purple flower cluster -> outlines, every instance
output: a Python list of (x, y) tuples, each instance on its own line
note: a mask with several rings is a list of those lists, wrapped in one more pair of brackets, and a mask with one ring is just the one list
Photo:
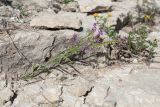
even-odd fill
[(97, 28), (97, 24), (95, 22), (92, 27), (92, 31), (95, 32), (96, 32)]
[[(92, 27), (91, 31), (93, 35), (92, 37), (91, 37), (93, 41), (91, 42), (98, 43), (102, 43), (104, 39), (103, 40), (102, 36), (104, 33), (104, 31), (102, 29), (98, 28), (96, 23), (94, 23)], [(87, 50), (91, 49), (91, 43), (88, 43), (88, 40), (84, 41), (84, 43), (80, 50), (81, 55), (82, 54), (85, 54)], [(91, 39), (89, 38), (88, 38), (87, 39)]]
[(98, 43), (99, 43), (103, 42), (103, 38), (101, 37), (104, 33), (104, 31), (102, 29), (98, 28), (97, 29), (97, 24), (95, 22), (92, 27), (92, 31), (95, 38), (95, 42)]
[(82, 43), (82, 45), (79, 50), (80, 54), (83, 55), (87, 53), (85, 52), (91, 49), (92, 49), (92, 43), (102, 43), (104, 39), (103, 40), (102, 36), (104, 33), (104, 31), (102, 29), (98, 28), (96, 23), (94, 23), (92, 27), (91, 34), (94, 36), (85, 37), (87, 38), (83, 39), (83, 41), (80, 40), (76, 34), (74, 34), (70, 40), (72, 46), (74, 46), (80, 43), (81, 45)]
[(88, 49), (89, 51), (91, 44), (87, 43), (86, 43), (81, 47), (80, 52), (80, 54), (85, 54)]
[(70, 40), (71, 44), (74, 45), (78, 43), (78, 38), (77, 34), (74, 34)]
[(119, 36), (119, 38), (123, 41), (127, 41), (128, 40), (128, 36), (124, 35), (125, 36)]

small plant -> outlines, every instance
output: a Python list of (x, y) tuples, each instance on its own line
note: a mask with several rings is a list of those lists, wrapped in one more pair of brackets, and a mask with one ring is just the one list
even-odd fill
[(73, 2), (75, 0), (64, 0), (64, 4), (68, 4), (69, 2)]
[[(96, 20), (101, 20), (97, 23), (94, 23), (92, 29), (88, 30), (87, 34), (83, 37), (78, 37), (78, 35), (74, 34), (72, 38), (69, 41), (69, 43), (72, 43), (67, 45), (69, 46), (66, 46), (66, 49), (58, 54), (53, 58), (49, 60), (46, 64), (36, 65), (38, 66), (33, 66), (33, 70), (32, 73), (29, 74), (25, 77), (29, 78), (34, 77), (40, 74), (45, 72), (49, 72), (52, 69), (57, 67), (62, 64), (72, 62), (79, 60), (87, 59), (85, 57), (85, 56), (88, 52), (90, 53), (89, 56), (98, 54), (93, 50), (97, 50), (100, 48), (106, 46), (110, 46), (108, 45), (113, 44), (116, 42), (114, 38), (115, 38), (115, 34), (114, 30), (110, 27), (105, 26), (104, 21), (106, 22), (106, 17), (98, 17), (100, 18)], [(110, 55), (105, 55), (108, 56)]]
[(141, 26), (143, 27), (132, 29), (134, 30), (130, 31), (127, 37), (119, 37), (117, 44), (114, 46), (118, 51), (118, 55), (117, 53), (119, 60), (123, 55), (123, 57), (128, 58), (134, 57), (136, 56), (141, 57), (145, 57), (149, 59), (152, 58), (155, 53), (154, 50), (157, 46), (157, 42), (156, 38), (154, 41), (147, 40), (148, 36), (148, 32), (146, 27), (145, 26)]
[(147, 28), (143, 26), (144, 27), (142, 27), (138, 29), (132, 29), (134, 30), (130, 32), (129, 35), (127, 43), (128, 49), (134, 54), (139, 54), (146, 51), (147, 53), (148, 51), (151, 56), (154, 52), (154, 48), (157, 47), (157, 41), (155, 40), (153, 41), (147, 40), (148, 35)]
[(26, 8), (26, 7), (19, 5), (17, 7), (20, 11), (20, 17), (23, 17), (21, 18), (26, 17), (29, 15), (29, 14)]
[[(28, 78), (35, 77), (42, 73), (49, 73), (51, 69), (52, 69), (56, 68), (62, 64), (69, 63), (74, 63), (74, 61), (83, 60), (84, 60), (88, 57), (87, 55), (89, 52), (89, 56), (95, 56), (100, 53), (103, 53), (107, 59), (107, 60), (111, 60), (113, 58), (110, 58), (111, 54), (115, 54), (119, 60), (121, 56), (127, 57), (126, 56), (127, 53), (128, 58), (133, 57), (135, 56), (133, 55), (140, 55), (144, 52), (144, 55), (148, 54), (149, 55), (144, 57), (152, 57), (154, 53), (154, 49), (157, 45), (156, 39), (155, 41), (151, 41), (147, 40), (148, 34), (146, 27), (142, 27), (137, 29), (133, 29), (128, 35), (130, 36), (122, 38), (116, 33), (115, 28), (107, 25), (107, 18), (110, 16), (98, 16), (98, 14), (94, 15), (97, 21), (98, 22), (93, 24), (92, 29), (88, 30), (88, 31), (85, 36), (81, 37), (75, 34), (73, 36), (69, 41), (68, 45), (66, 47), (63, 52), (58, 53), (55, 57), (50, 59), (47, 63), (38, 65), (37, 66), (33, 66), (33, 72), (27, 75), (26, 77)], [(112, 53), (113, 49), (117, 51), (117, 53)], [(106, 50), (104, 51), (99, 49), (102, 48)], [(96, 51), (94, 50), (99, 50), (102, 52)]]

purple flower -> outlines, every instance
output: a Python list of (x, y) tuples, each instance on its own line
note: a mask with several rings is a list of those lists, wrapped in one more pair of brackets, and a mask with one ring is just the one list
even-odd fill
[(123, 35), (125, 36), (120, 36), (120, 39), (124, 41), (127, 41), (128, 40), (128, 36), (127, 36)]
[(100, 29), (96, 32), (96, 33), (95, 37), (98, 38), (105, 33)]
[(92, 27), (92, 31), (95, 32), (96, 32), (97, 28), (97, 26), (95, 22)]
[(86, 50), (88, 50), (90, 48), (90, 44), (88, 43), (86, 43), (81, 47), (80, 52), (81, 54), (85, 54)]
[(150, 29), (148, 29), (147, 32), (150, 33), (153, 31)]
[(102, 43), (104, 39), (100, 37), (98, 38), (96, 38), (95, 41), (97, 43)]
[(100, 35), (103, 35), (103, 33), (102, 29), (99, 29), (98, 31)]
[(78, 36), (75, 34), (74, 34), (71, 39), (71, 43), (73, 44), (77, 43), (78, 39)]

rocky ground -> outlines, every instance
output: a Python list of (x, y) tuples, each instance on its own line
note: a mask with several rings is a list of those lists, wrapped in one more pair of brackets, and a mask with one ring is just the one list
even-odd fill
[[(103, 15), (110, 12), (113, 16), (108, 19), (108, 24), (111, 25), (116, 26), (121, 29), (119, 33), (122, 34), (126, 34), (130, 28), (127, 26), (128, 16), (128, 12), (134, 16), (137, 16), (136, 7), (137, 9), (137, 4), (136, 0), (76, 0), (65, 5), (62, 0), (1, 0), (0, 4), (0, 75), (0, 107), (159, 107), (160, 105), (160, 50), (160, 21), (158, 16), (155, 17), (155, 24), (151, 26), (149, 24), (151, 31), (148, 39), (152, 40), (156, 38), (158, 42), (158, 45), (155, 56), (150, 63), (148, 62), (139, 62), (139, 59), (133, 59), (132, 63), (117, 63), (111, 66), (105, 66), (100, 64), (98, 68), (93, 68), (92, 66), (74, 65), (75, 68), (66, 66), (67, 71), (60, 69), (55, 69), (48, 75), (45, 74), (33, 79), (28, 80), (20, 79), (19, 78), (31, 71), (31, 65), (36, 64), (43, 63), (52, 57), (65, 48), (64, 47), (67, 39), (69, 39), (75, 34), (80, 36), (84, 35), (88, 28), (89, 30), (95, 22), (95, 17), (90, 14), (101, 11), (105, 11), (99, 15)], [(156, 4), (156, 8), (160, 8), (160, 0), (153, 0)], [(140, 4), (141, 0), (138, 0)], [(121, 21), (117, 21), (118, 18)]]

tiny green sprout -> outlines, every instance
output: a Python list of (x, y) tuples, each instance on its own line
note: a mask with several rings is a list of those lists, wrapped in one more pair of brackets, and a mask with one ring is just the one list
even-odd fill
[(64, 4), (67, 4), (74, 1), (75, 0), (64, 0)]

